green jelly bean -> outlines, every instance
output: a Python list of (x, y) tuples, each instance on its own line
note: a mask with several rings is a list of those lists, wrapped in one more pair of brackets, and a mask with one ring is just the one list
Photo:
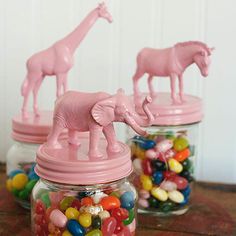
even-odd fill
[(12, 192), (15, 197), (19, 197), (19, 195), (20, 191), (15, 188), (14, 189), (13, 187)]
[(111, 196), (115, 196), (114, 197), (120, 198), (120, 194), (117, 192), (113, 192), (109, 195)]
[(176, 137), (175, 136), (174, 132), (172, 131), (167, 131), (166, 134), (166, 138), (174, 141)]
[(180, 151), (184, 150), (186, 148), (190, 145), (189, 144), (188, 140), (184, 137), (179, 137), (175, 139), (174, 142), (174, 149), (179, 152)]
[(192, 162), (188, 157), (186, 160), (182, 162), (183, 170), (189, 170), (192, 166)]
[(97, 229), (93, 230), (87, 233), (85, 236), (102, 236), (103, 235), (101, 230)]
[(129, 215), (127, 219), (123, 220), (124, 225), (128, 225), (131, 224), (135, 216), (135, 214), (134, 209), (130, 209), (129, 211)]
[(44, 204), (45, 204), (46, 208), (50, 207), (51, 206), (51, 202), (48, 194), (47, 192), (43, 194), (42, 193), (41, 197), (40, 197)]
[(60, 210), (64, 211), (71, 206), (72, 203), (75, 198), (76, 197), (68, 196), (66, 197), (65, 197), (61, 200), (60, 205)]
[(96, 216), (94, 216), (92, 220), (92, 228), (97, 229), (101, 229), (101, 223), (102, 225), (101, 219), (98, 215)]
[(32, 179), (34, 180), (29, 181), (25, 187), (25, 190), (26, 188), (28, 192), (31, 192), (33, 188), (37, 182), (37, 180)]
[(27, 200), (29, 198), (30, 192), (25, 188), (19, 192), (19, 196), (18, 197), (22, 200)]
[(166, 212), (165, 213), (170, 211), (174, 208), (175, 204), (171, 202), (167, 201), (165, 202), (161, 202), (160, 205), (160, 209), (162, 212)]
[(153, 208), (157, 208), (159, 205), (159, 201), (155, 198), (151, 196), (152, 197), (148, 198), (149, 206)]

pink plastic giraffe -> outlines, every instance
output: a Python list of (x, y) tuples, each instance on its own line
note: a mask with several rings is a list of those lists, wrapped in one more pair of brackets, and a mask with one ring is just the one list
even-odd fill
[(75, 51), (85, 37), (88, 32), (97, 20), (99, 18), (103, 18), (112, 23), (112, 16), (108, 11), (105, 3), (103, 2), (96, 8), (90, 12), (87, 16), (80, 24), (76, 29), (64, 38), (58, 41), (51, 46), (47, 49), (37, 53), (30, 57), (27, 62), (27, 74), (25, 79), (22, 85), (21, 93), (24, 98), (22, 109), (22, 113), (23, 117), (27, 117), (28, 115), (26, 108), (30, 92), (33, 91), (33, 107), (35, 115), (39, 116), (37, 97), (40, 86), (45, 76), (56, 76), (57, 82), (57, 98), (63, 94), (62, 89), (62, 85), (65, 93), (67, 90), (67, 75), (68, 71), (72, 68), (74, 59), (73, 60), (73, 55)]

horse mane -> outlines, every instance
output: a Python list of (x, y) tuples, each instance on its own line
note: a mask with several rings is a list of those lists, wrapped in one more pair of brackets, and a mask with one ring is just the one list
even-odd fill
[(194, 45), (202, 47), (207, 51), (208, 55), (212, 55), (211, 54), (210, 48), (204, 43), (199, 41), (189, 41), (185, 42), (181, 42), (174, 45), (174, 47), (182, 47)]

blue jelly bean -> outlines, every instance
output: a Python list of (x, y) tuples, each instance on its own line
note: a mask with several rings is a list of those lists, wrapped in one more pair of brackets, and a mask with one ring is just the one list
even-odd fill
[(182, 202), (178, 205), (182, 206), (186, 205), (189, 201), (189, 198), (187, 197), (185, 197), (183, 201), (184, 202)]
[(161, 171), (157, 171), (153, 173), (153, 182), (158, 185), (162, 182), (163, 178), (163, 172)]
[(19, 169), (14, 169), (16, 170), (11, 171), (8, 176), (10, 177), (8, 178), (12, 178), (16, 175), (20, 173), (24, 173), (24, 171)]
[(191, 192), (191, 189), (189, 185), (186, 187), (186, 188), (181, 191), (185, 198), (189, 196)]
[(136, 136), (131, 140), (135, 143), (141, 148), (145, 150), (147, 150), (153, 148), (154, 148), (154, 147), (156, 144), (156, 142), (152, 140), (147, 139), (140, 136)]
[(126, 209), (129, 210), (133, 208), (134, 206), (135, 201), (134, 197), (134, 193), (130, 191), (126, 191), (128, 192), (123, 193), (120, 198), (121, 203), (121, 207)]
[(28, 174), (28, 178), (31, 180), (39, 180), (39, 176), (33, 171), (32, 171)]
[(74, 236), (84, 236), (86, 232), (85, 230), (76, 220), (72, 219), (68, 221), (67, 224), (67, 228), (70, 233)]

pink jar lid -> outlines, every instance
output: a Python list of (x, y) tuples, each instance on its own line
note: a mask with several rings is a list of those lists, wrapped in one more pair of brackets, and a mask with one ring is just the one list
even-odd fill
[(36, 116), (31, 112), (29, 112), (29, 116), (27, 119), (23, 118), (21, 114), (19, 114), (12, 119), (12, 137), (13, 139), (21, 142), (34, 143), (41, 144), (45, 142), (49, 133), (50, 129), (52, 125), (53, 117), (53, 112), (51, 111), (40, 111), (40, 116)]
[(37, 152), (36, 162), (37, 164), (35, 168), (36, 173), (42, 178), (53, 182), (76, 185), (88, 185), (102, 183), (106, 183), (118, 180), (128, 176), (132, 171), (132, 166), (130, 150), (126, 144), (120, 142), (121, 151), (118, 153), (107, 154), (106, 147), (107, 147), (107, 143), (105, 139), (100, 139), (99, 146), (99, 150), (104, 156), (100, 158), (90, 160), (87, 154), (88, 152), (88, 135), (82, 135), (79, 136), (80, 147), (78, 147), (68, 144), (67, 140), (61, 140), (60, 143), (63, 147), (59, 149), (50, 148), (44, 144), (40, 146)]
[[(185, 94), (185, 102), (182, 104), (172, 104), (171, 94), (163, 92), (158, 94), (148, 106), (153, 115), (156, 115), (156, 119), (154, 120), (153, 125), (163, 125), (163, 126), (167, 125), (171, 126), (176, 125), (189, 124), (196, 123), (201, 121), (203, 117), (203, 103), (201, 98), (194, 96)], [(136, 102), (136, 111), (141, 115), (145, 115), (144, 111), (143, 111), (141, 102)], [(140, 100), (142, 102), (147, 94), (143, 94)]]

